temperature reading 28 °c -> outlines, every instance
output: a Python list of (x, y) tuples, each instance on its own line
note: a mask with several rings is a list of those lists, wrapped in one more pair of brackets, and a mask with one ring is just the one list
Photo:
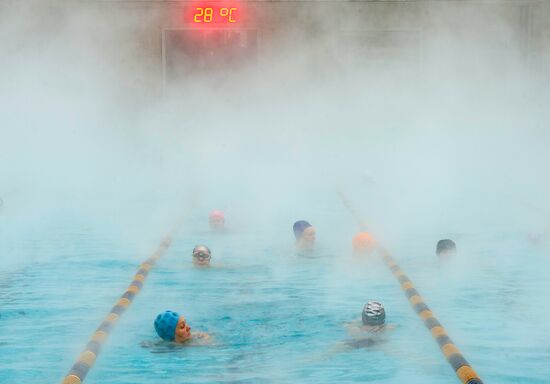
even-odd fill
[(213, 7), (196, 7), (193, 19), (194, 23), (236, 23), (237, 21), (238, 8), (234, 7), (223, 7), (219, 8)]

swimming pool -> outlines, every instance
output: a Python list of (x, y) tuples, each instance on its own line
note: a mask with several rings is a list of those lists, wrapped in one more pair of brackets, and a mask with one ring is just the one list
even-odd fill
[[(263, 232), (231, 232), (217, 236), (184, 228), (177, 233), (171, 246), (149, 275), (143, 289), (119, 321), (86, 379), (86, 383), (143, 383), (158, 382), (195, 383), (314, 383), (357, 382), (388, 383), (453, 383), (458, 381), (430, 334), (410, 307), (394, 277), (379, 260), (355, 260), (350, 253), (350, 240), (341, 229), (328, 239), (331, 227), (320, 222), (318, 227), (319, 243), (318, 258), (299, 258), (294, 255), (287, 228)], [(550, 374), (548, 279), (548, 251), (528, 245), (521, 234), (467, 235), (454, 235), (459, 245), (460, 259), (449, 263), (439, 264), (433, 254), (436, 238), (412, 236), (392, 245), (393, 254), (468, 360), (486, 383), (548, 383)], [(30, 381), (55, 384), (66, 374), (93, 332), (132, 279), (140, 262), (151, 254), (132, 254), (133, 250), (113, 241), (112, 236), (73, 227), (59, 231), (57, 239), (19, 251), (29, 253), (48, 250), (52, 257), (5, 271), (1, 274), (0, 297), (0, 383)], [(152, 324), (156, 314), (166, 309), (176, 310), (185, 315), (193, 329), (211, 332), (214, 336), (213, 345), (182, 348), (143, 348), (140, 343), (158, 340)], [(359, 318), (363, 304), (370, 299), (382, 300), (387, 309), (387, 322), (396, 326), (383, 343), (362, 349), (343, 348), (341, 342), (351, 339), (342, 324)], [(198, 243), (207, 243), (212, 247), (214, 268), (199, 271), (190, 266), (190, 250)], [(164, 233), (157, 233), (148, 240), (153, 251)]]

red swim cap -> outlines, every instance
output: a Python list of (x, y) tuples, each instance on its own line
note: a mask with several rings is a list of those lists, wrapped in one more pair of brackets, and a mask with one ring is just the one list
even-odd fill
[(218, 210), (213, 210), (213, 211), (209, 213), (209, 218), (219, 218), (223, 219), (224, 217), (224, 213), (222, 211)]

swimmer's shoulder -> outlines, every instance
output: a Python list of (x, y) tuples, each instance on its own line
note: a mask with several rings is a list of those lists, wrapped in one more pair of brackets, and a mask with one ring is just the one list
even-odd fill
[(358, 328), (362, 331), (354, 332), (355, 338), (351, 340), (346, 341), (345, 344), (347, 346), (355, 349), (369, 347), (378, 344), (384, 343), (387, 339), (383, 335), (388, 331), (394, 329), (394, 325), (367, 326), (362, 325)]
[(182, 348), (188, 346), (210, 345), (214, 341), (214, 337), (210, 334), (205, 332), (193, 332), (191, 338), (182, 343), (178, 343), (161, 340), (148, 340), (140, 342), (140, 346), (145, 349), (151, 349), (151, 353), (165, 353), (170, 352), (176, 349)]
[(375, 326), (365, 325), (359, 320), (343, 324), (345, 328), (351, 333), (365, 333), (376, 334), (394, 330), (396, 325), (391, 324), (387, 324), (379, 325)]
[(355, 332), (360, 331), (361, 328), (363, 324), (362, 324), (361, 320), (354, 320), (350, 322), (348, 322), (343, 324), (343, 327), (347, 330), (351, 332)]
[(362, 325), (364, 326), (362, 326), (365, 332), (368, 332), (372, 334), (377, 334), (386, 332), (391, 331), (395, 329), (395, 325), (391, 324), (382, 324), (384, 325), (368, 326)]

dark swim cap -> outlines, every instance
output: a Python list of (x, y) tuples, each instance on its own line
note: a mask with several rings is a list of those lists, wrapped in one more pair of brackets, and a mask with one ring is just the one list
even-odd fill
[(293, 229), (296, 240), (297, 239), (301, 236), (305, 229), (312, 226), (310, 223), (304, 220), (299, 220), (301, 221), (296, 221), (293, 226)]
[(438, 256), (441, 252), (448, 251), (456, 251), (456, 245), (453, 240), (447, 239), (443, 239), (439, 241), (438, 242), (436, 248), (436, 254), (438, 254)]
[(363, 308), (362, 317), (362, 321), (364, 325), (369, 325), (374, 326), (383, 325), (385, 322), (385, 310), (383, 306), (380, 302), (373, 301), (369, 301)]

